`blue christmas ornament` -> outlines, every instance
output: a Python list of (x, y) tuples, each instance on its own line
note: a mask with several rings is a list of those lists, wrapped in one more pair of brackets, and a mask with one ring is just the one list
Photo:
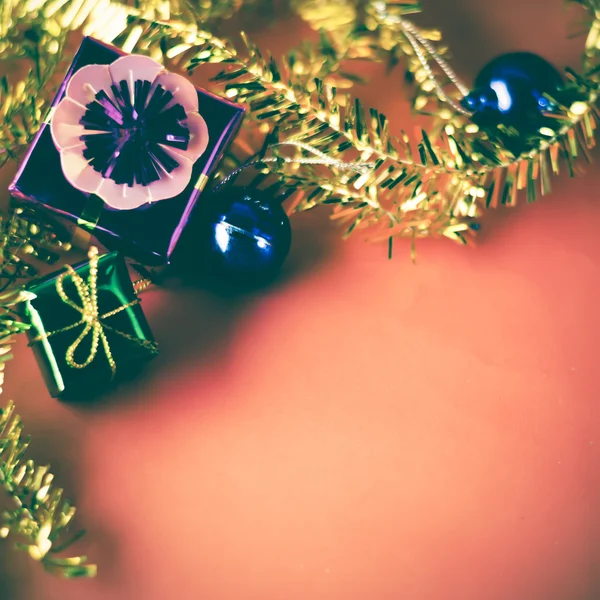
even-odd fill
[(289, 220), (280, 203), (264, 192), (253, 188), (244, 188), (227, 185), (212, 196), (206, 199), (199, 232), (200, 259), (212, 275), (224, 281), (239, 282), (253, 282), (262, 281), (271, 277), (277, 273), (289, 252), (291, 244), (291, 230)]
[(532, 53), (519, 52), (501, 55), (485, 66), (476, 79), (473, 91), (463, 99), (463, 106), (473, 113), (473, 121), (483, 127), (501, 124), (515, 128), (522, 135), (528, 135), (536, 132), (543, 125), (544, 113), (554, 112), (557, 107), (545, 97), (545, 93), (551, 96), (562, 87), (563, 81), (558, 71), (546, 60)]

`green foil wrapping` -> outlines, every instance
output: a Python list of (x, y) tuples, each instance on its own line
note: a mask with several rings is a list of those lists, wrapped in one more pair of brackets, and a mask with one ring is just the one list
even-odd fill
[[(84, 322), (66, 331), (66, 328), (82, 321), (82, 313), (66, 303), (57, 290), (57, 281), (66, 271), (61, 270), (33, 283), (27, 290), (33, 295), (22, 306), (23, 317), (30, 326), (28, 337), (50, 393), (54, 397), (71, 400), (84, 400), (105, 390), (118, 381), (133, 377), (147, 361), (157, 354), (153, 337), (132, 283), (123, 257), (117, 251), (98, 258), (97, 292), (98, 312), (101, 316), (113, 311), (119, 311), (100, 321), (105, 326), (103, 330), (116, 366), (114, 373), (101, 342), (96, 354), (89, 365), (84, 368), (74, 368), (68, 359), (68, 351), (85, 329)], [(73, 356), (77, 363), (83, 363), (90, 354), (94, 335), (90, 332), (77, 346)], [(68, 298), (79, 304), (78, 292), (71, 275), (63, 277), (63, 288)], [(90, 271), (90, 261), (74, 266), (75, 272), (87, 283)]]

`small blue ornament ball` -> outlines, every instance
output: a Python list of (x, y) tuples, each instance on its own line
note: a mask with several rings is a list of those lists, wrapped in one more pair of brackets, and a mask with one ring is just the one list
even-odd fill
[(199, 245), (201, 252), (199, 257), (210, 274), (223, 282), (240, 283), (258, 283), (269, 279), (276, 275), (288, 255), (291, 245), (291, 229), (288, 217), (279, 202), (269, 194), (254, 188), (243, 188), (228, 185), (206, 199), (201, 216)]
[(515, 128), (522, 135), (529, 135), (536, 132), (543, 123), (544, 113), (553, 112), (557, 108), (543, 94), (554, 95), (564, 84), (559, 72), (546, 60), (532, 53), (518, 52), (501, 55), (485, 66), (476, 79), (473, 91), (463, 99), (463, 106), (474, 113), (473, 121), (483, 127), (501, 124)]

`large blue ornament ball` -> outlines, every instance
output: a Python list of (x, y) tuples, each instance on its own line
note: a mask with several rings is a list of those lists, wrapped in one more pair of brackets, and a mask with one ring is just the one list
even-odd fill
[(545, 97), (545, 93), (551, 96), (564, 85), (561, 75), (549, 62), (535, 54), (522, 52), (501, 55), (485, 66), (476, 79), (473, 91), (463, 99), (463, 106), (474, 113), (473, 121), (483, 127), (501, 124), (514, 128), (522, 135), (529, 135), (536, 132), (543, 125), (544, 113), (551, 113), (557, 108)]
[(223, 282), (238, 283), (258, 283), (271, 278), (277, 273), (284, 262), (290, 250), (291, 242), (291, 229), (288, 217), (278, 201), (269, 194), (254, 188), (226, 186), (212, 196), (207, 198), (201, 216), (199, 245), (201, 249), (200, 259), (210, 274)]

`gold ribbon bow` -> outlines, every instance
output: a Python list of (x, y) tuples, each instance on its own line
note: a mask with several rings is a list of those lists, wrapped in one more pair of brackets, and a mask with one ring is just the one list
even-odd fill
[[(90, 365), (96, 357), (101, 343), (111, 369), (111, 378), (116, 374), (116, 366), (105, 331), (110, 331), (140, 345), (154, 353), (157, 353), (157, 345), (147, 340), (143, 340), (120, 331), (106, 324), (105, 320), (141, 302), (139, 298), (101, 315), (98, 306), (97, 278), (98, 274), (98, 248), (91, 247), (88, 254), (90, 265), (89, 275), (87, 284), (83, 279), (71, 266), (66, 266), (66, 271), (59, 276), (56, 281), (56, 291), (63, 302), (81, 314), (81, 319), (75, 323), (57, 330), (40, 335), (33, 339), (29, 344), (32, 344), (83, 325), (83, 329), (77, 338), (68, 348), (66, 354), (66, 361), (69, 366), (76, 369), (83, 369)], [(90, 352), (85, 361), (79, 363), (75, 360), (74, 355), (80, 345), (90, 334), (92, 336)], [(65, 277), (70, 277), (77, 291), (81, 305), (73, 301), (64, 290), (63, 284)]]

